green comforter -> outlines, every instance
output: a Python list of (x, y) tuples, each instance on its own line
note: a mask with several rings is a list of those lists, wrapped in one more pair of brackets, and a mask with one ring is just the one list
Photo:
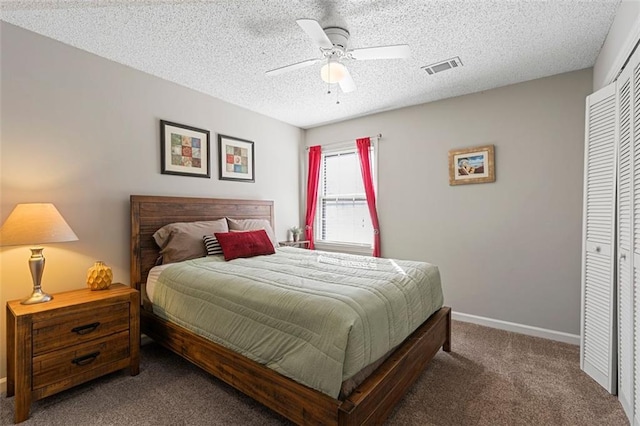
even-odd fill
[(337, 399), (342, 382), (381, 357), (401, 342), (443, 304), (443, 298), (438, 267), (425, 263), (338, 254), (284, 247), (277, 249), (276, 254), (226, 262), (220, 255), (172, 264), (160, 274), (154, 293), (154, 313), (263, 364), (288, 377)]

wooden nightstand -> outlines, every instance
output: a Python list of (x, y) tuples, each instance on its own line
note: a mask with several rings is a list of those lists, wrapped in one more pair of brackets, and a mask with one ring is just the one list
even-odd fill
[(297, 247), (305, 249), (309, 248), (310, 241), (308, 240), (302, 240), (298, 241), (282, 241), (278, 243), (282, 246)]
[(18, 301), (8, 301), (6, 306), (7, 348), (7, 397), (15, 396), (15, 422), (19, 423), (29, 418), (30, 403), (100, 376), (128, 367), (132, 376), (139, 373), (139, 354), (140, 334), (139, 321), (140, 303), (139, 294), (136, 290), (122, 284), (112, 284), (108, 290), (96, 291), (85, 289), (55, 294), (51, 302), (32, 305), (23, 305)]

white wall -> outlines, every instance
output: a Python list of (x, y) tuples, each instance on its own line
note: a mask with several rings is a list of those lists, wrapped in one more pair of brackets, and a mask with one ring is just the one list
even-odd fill
[(614, 81), (625, 62), (632, 52), (632, 50), (640, 38), (640, 0), (625, 0), (620, 3), (616, 16), (607, 36), (594, 66), (594, 76), (593, 87), (595, 91)]
[[(584, 121), (585, 98), (592, 90), (592, 71), (588, 69), (460, 97), (383, 113), (306, 130), (306, 142), (308, 146), (383, 133), (379, 146), (378, 203), (383, 256), (432, 262), (440, 267), (446, 304), (458, 312), (579, 335)], [(449, 186), (447, 155), (450, 149), (494, 143), (496, 155), (496, 183)]]
[[(85, 287), (86, 270), (98, 259), (112, 266), (115, 280), (129, 284), (129, 195), (134, 194), (194, 196), (274, 200), (277, 237), (285, 238), (287, 228), (299, 223), (299, 153), (304, 134), (300, 129), (232, 105), (186, 88), (132, 69), (5, 23), (0, 23), (1, 39), (1, 97), (0, 222), (4, 221), (16, 204), (23, 202), (53, 202), (79, 237), (79, 241), (47, 246), (44, 252), (47, 260), (42, 287), (50, 293)], [(160, 173), (159, 119), (168, 120), (211, 130), (212, 179), (164, 175)], [(255, 183), (242, 183), (217, 180), (217, 133), (255, 141)], [(32, 283), (27, 264), (30, 251), (24, 247), (0, 249), (0, 305), (4, 307), (6, 301), (27, 296), (31, 292)], [(0, 377), (6, 376), (5, 315), (0, 315)]]

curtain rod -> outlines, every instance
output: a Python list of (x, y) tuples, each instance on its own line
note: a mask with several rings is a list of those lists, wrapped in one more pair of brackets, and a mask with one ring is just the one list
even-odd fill
[[(355, 142), (356, 139), (360, 139), (360, 137), (358, 138), (352, 139), (335, 142), (328, 144), (319, 144), (323, 147), (328, 147), (336, 145), (342, 145), (351, 142)], [(379, 133), (379, 134), (371, 136), (364, 136), (366, 137), (373, 138), (377, 138), (379, 139), (383, 137), (382, 133)], [(307, 146), (306, 148), (307, 150), (311, 147)]]

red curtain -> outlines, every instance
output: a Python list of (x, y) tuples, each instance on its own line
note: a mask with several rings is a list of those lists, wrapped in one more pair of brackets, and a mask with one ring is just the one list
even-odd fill
[(306, 238), (309, 242), (309, 248), (314, 250), (314, 232), (313, 228), (317, 203), (317, 196), (319, 180), (319, 175), (321, 159), (321, 146), (313, 146), (309, 148), (308, 167), (307, 195), (306, 198), (306, 215), (305, 230)]
[(360, 161), (361, 169), (369, 211), (370, 212), (374, 235), (373, 256), (376, 257), (380, 257), (380, 234), (378, 217), (376, 207), (376, 200), (371, 171), (370, 158), (370, 138), (366, 137), (366, 138), (357, 139), (356, 143)]

